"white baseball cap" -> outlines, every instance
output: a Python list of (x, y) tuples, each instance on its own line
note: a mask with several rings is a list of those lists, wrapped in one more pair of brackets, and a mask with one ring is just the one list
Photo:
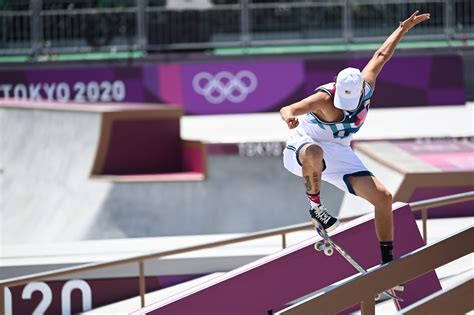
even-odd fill
[(348, 111), (353, 111), (358, 107), (364, 80), (361, 73), (359, 69), (349, 67), (342, 70), (337, 76), (336, 83), (336, 87), (334, 99), (334, 104), (337, 108)]

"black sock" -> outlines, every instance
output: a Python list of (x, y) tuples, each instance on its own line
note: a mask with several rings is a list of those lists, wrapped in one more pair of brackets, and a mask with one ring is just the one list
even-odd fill
[(380, 241), (380, 246), (382, 259), (382, 263), (384, 264), (389, 262), (393, 260), (393, 241)]

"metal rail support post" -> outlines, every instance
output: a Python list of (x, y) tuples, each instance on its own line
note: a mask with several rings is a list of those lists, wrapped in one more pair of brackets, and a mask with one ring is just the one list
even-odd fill
[(42, 5), (42, 0), (30, 0), (31, 20), (30, 30), (31, 34), (31, 55), (35, 56), (41, 53), (42, 48), (43, 44), (43, 38), (42, 33), (43, 31), (41, 15)]
[(251, 39), (250, 30), (250, 17), (249, 19), (250, 14), (249, 1), (251, 0), (241, 0), (240, 3), (240, 9), (241, 17), (240, 15), (241, 31), (241, 36), (240, 40), (241, 42), (241, 46), (246, 47), (250, 46)]
[(140, 260), (139, 263), (139, 286), (141, 302), (141, 307), (144, 307), (145, 305), (146, 284), (145, 281), (144, 261), (145, 260)]
[(343, 6), (343, 35), (345, 43), (347, 44), (351, 43), (353, 39), (352, 24), (352, 8), (351, 1), (349, 0), (345, 0)]
[(148, 2), (147, 0), (136, 0), (137, 13), (136, 20), (137, 26), (136, 24), (137, 32), (137, 48), (140, 50), (145, 50), (147, 46), (147, 20), (146, 9)]
[(446, 40), (451, 40), (453, 39), (454, 31), (454, 24), (453, 5), (454, 1), (450, 0), (445, 0), (445, 6), (444, 15), (445, 13), (444, 22), (444, 31), (446, 38)]

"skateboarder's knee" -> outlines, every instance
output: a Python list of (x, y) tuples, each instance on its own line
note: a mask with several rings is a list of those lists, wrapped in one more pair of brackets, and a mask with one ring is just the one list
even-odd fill
[(379, 189), (381, 190), (376, 190), (374, 193), (373, 199), (373, 203), (376, 208), (386, 208), (390, 206), (390, 210), (393, 202), (393, 198), (391, 192), (386, 189)]
[(310, 165), (318, 166), (322, 163), (323, 157), (324, 156), (322, 148), (317, 145), (313, 144), (304, 147), (300, 154), (300, 159), (303, 164)]

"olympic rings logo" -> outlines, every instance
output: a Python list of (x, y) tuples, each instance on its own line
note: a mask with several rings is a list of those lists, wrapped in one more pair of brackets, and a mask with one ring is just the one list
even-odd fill
[(216, 104), (222, 103), (223, 101), (227, 100), (233, 103), (242, 103), (257, 87), (258, 82), (256, 75), (252, 72), (247, 70), (243, 70), (234, 75), (227, 71), (221, 71), (214, 76), (210, 73), (206, 72), (200, 72), (193, 77), (192, 84), (193, 88), (196, 93), (205, 97), (206, 100), (211, 103)]

